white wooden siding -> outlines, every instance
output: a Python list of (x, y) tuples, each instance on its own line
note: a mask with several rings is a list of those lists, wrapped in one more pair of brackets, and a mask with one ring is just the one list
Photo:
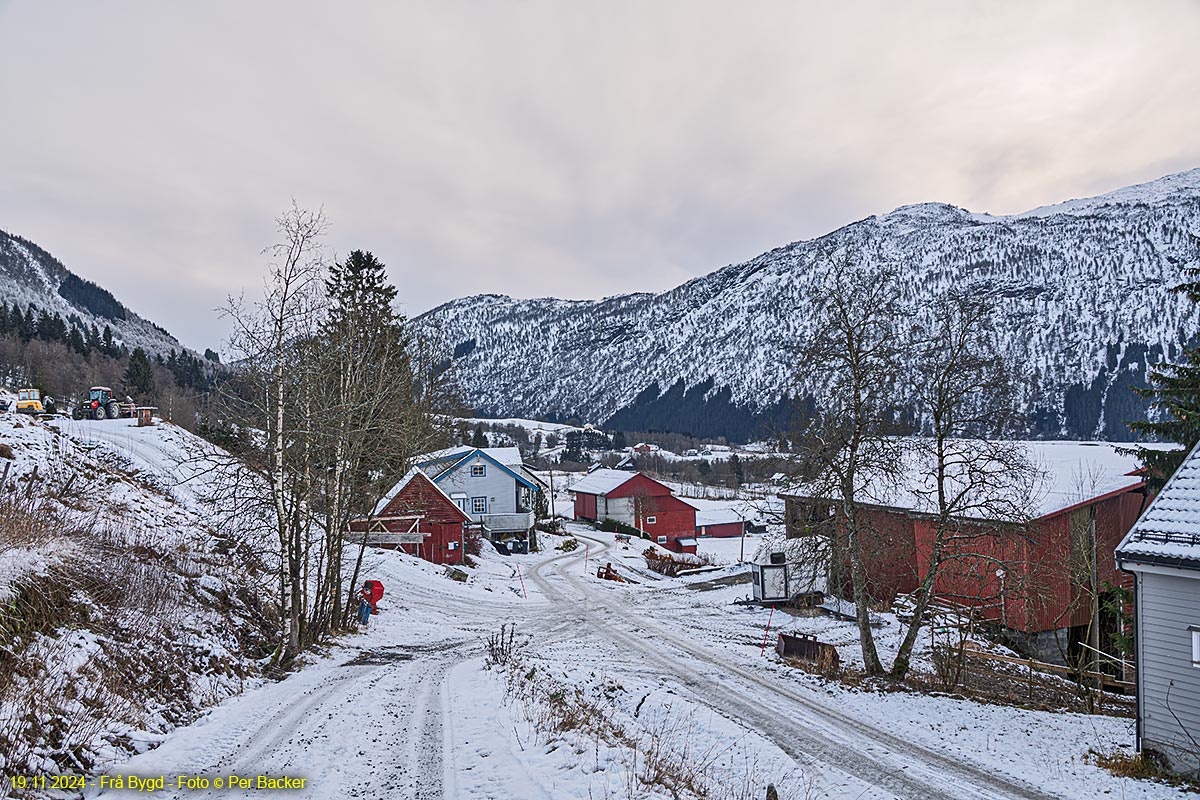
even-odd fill
[(1192, 664), (1192, 627), (1200, 627), (1200, 575), (1195, 578), (1144, 572), (1138, 575), (1138, 622), (1139, 682), (1142, 693), (1142, 747), (1164, 753), (1178, 771), (1193, 772), (1200, 768), (1200, 750), (1188, 737), (1200, 742), (1200, 668)]
[[(512, 476), (493, 464), (486, 462), (486, 475), (482, 477), (471, 477), (469, 464), (464, 464), (437, 482), (447, 494), (461, 493), (473, 498), (483, 496), (488, 497), (488, 514), (507, 514), (516, 512), (516, 481)], [(471, 513), (477, 520), (480, 515)]]
[(637, 527), (634, 512), (633, 498), (614, 498), (610, 500), (598, 495), (597, 500), (597, 519), (602, 520), (608, 518), (632, 527)]

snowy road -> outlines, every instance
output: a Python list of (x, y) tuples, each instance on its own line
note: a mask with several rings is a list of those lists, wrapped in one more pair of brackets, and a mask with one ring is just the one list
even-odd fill
[[(160, 747), (133, 759), (118, 770), (122, 774), (225, 777), (229, 775), (305, 777), (307, 783), (299, 797), (377, 798), (381, 796), (419, 800), (443, 797), (443, 676), (452, 666), (478, 653), (479, 645), (473, 631), (448, 626), (414, 637), (405, 628), (403, 615), (379, 615), (367, 633), (354, 639), (357, 649), (339, 649), (336, 656), (305, 668), (281, 682), (266, 685), (225, 703), (196, 724), (172, 733)], [(155, 797), (242, 796), (227, 789), (206, 792), (166, 790)], [(401, 580), (381, 569), (377, 574), (399, 586)], [(134, 796), (134, 792), (113, 791), (100, 796)]]
[[(579, 620), (626, 651), (673, 675), (694, 693), (692, 698), (766, 736), (800, 763), (810, 765), (823, 775), (843, 773), (848, 780), (837, 785), (862, 784), (874, 789), (866, 796), (952, 800), (967, 798), (1016, 798), (1038, 800), (1054, 796), (892, 735), (863, 720), (857, 719), (821, 703), (819, 694), (794, 687), (732, 661), (654, 621), (650, 615), (634, 611), (617, 596), (584, 579), (574, 564), (584, 557), (546, 562), (536, 567), (530, 577), (550, 599), (571, 610)], [(591, 543), (591, 557), (597, 559), (609, 546), (604, 540), (578, 535)]]
[[(620, 586), (595, 579), (594, 571), (613, 541), (571, 530), (589, 545), (588, 551), (487, 559), (488, 568), (468, 585), (448, 581), (436, 567), (392, 554), (373, 554), (367, 570), (390, 587), (381, 611), (365, 633), (347, 637), (331, 653), (280, 683), (266, 684), (222, 705), (198, 722), (171, 735), (158, 747), (109, 772), (145, 775), (303, 775), (306, 788), (287, 796), (310, 798), (417, 798), (589, 797), (592, 792), (565, 781), (564, 765), (541, 768), (494, 720), (508, 714), (498, 688), (489, 688), (479, 665), (484, 637), (508, 621), (530, 636), (532, 646), (573, 675), (604, 674), (652, 683), (713, 714), (713, 720), (753, 734), (813, 780), (813, 797), (1023, 800), (1079, 796), (1060, 767), (990, 753), (992, 762), (959, 753), (886, 717), (885, 703), (869, 700), (850, 710), (838, 704), (834, 690), (800, 680), (759, 655), (755, 644), (730, 639), (728, 607), (711, 605), (678, 613), (655, 613), (656, 608), (699, 596), (674, 582)], [(222, 792), (165, 791), (154, 797), (243, 796)]]
[[(545, 604), (521, 599), (516, 593), (463, 597), (462, 586), (445, 579), (435, 568), (416, 575), (411, 561), (389, 553), (368, 558), (370, 574), (392, 589), (365, 633), (349, 637), (333, 654), (279, 682), (266, 684), (219, 706), (195, 724), (175, 731), (158, 747), (110, 770), (109, 774), (149, 776), (205, 776), (210, 779), (232, 775), (304, 777), (304, 789), (285, 793), (289, 797), (425, 800), (446, 797), (444, 786), (454, 784), (444, 760), (446, 720), (454, 713), (455, 698), (447, 695), (446, 676), (455, 665), (480, 657), (484, 635), (515, 619), (544, 642), (563, 638), (568, 628), (560, 622), (543, 622)], [(227, 786), (206, 790), (168, 788), (155, 798), (241, 797)], [(112, 798), (147, 795), (127, 788), (123, 790), (92, 790), (84, 796)]]

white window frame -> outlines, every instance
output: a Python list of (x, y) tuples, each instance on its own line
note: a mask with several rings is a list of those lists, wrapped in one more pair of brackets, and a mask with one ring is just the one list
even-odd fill
[(1188, 630), (1191, 636), (1192, 652), (1192, 666), (1196, 668), (1200, 668), (1200, 626), (1189, 626)]
[(649, 516), (645, 518), (645, 525), (652, 525), (656, 524), (657, 520), (656, 516)]
[(472, 464), (470, 468), (470, 474), (472, 478), (481, 477), (486, 477), (486, 465), (482, 464)]
[(667, 536), (663, 535), (659, 535), (656, 540), (658, 544), (667, 544)]
[(471, 513), (478, 514), (487, 514), (488, 499), (485, 495), (480, 497), (471, 497)]

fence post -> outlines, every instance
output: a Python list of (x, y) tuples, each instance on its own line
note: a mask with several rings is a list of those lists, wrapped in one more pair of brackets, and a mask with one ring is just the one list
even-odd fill
[(764, 635), (762, 646), (760, 650), (760, 657), (765, 655), (765, 648), (771, 625), (771, 621), (773, 617), (774, 606), (772, 604), (767, 625)]

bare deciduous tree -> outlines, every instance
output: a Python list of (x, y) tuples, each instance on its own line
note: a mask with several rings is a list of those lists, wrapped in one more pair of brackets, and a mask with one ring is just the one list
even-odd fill
[(895, 399), (901, 378), (905, 337), (899, 329), (902, 317), (892, 275), (860, 266), (844, 255), (837, 259), (824, 284), (815, 288), (816, 319), (812, 334), (797, 354), (804, 373), (803, 383), (812, 387), (817, 412), (799, 430), (797, 453), (803, 473), (811, 477), (813, 485), (822, 489), (812, 495), (837, 498), (837, 522), (828, 529), (833, 532), (830, 565), (836, 569), (845, 558), (849, 565), (851, 593), (857, 614), (860, 643), (866, 672), (873, 675), (883, 672), (869, 620), (869, 598), (866, 553), (875, 537), (863, 513), (863, 494), (869, 485), (894, 480), (901, 467), (901, 442), (897, 436)]
[(221, 506), (227, 515), (263, 520), (277, 543), (279, 601), (283, 621), (276, 663), (287, 664), (301, 649), (349, 622), (346, 580), (356, 583), (366, 543), (365, 535), (346, 540), (352, 518), (369, 516), (388, 487), (408, 468), (415, 454), (446, 445), (454, 396), (446, 370), (434, 358), (434, 347), (416, 335), (394, 308), (396, 289), (388, 283), (384, 266), (368, 253), (355, 251), (341, 263), (328, 264), (321, 242), (326, 225), (323, 215), (294, 207), (278, 220), (282, 242), (268, 251), (271, 260), (262, 301), (231, 300), (225, 311), (235, 324), (229, 347), (235, 356), (233, 377), (221, 386), (221, 406), (213, 412), (238, 458), (214, 459), (227, 476), (220, 484)]
[(914, 594), (913, 615), (890, 672), (893, 678), (903, 679), (909, 670), (912, 652), (945, 564), (954, 559), (988, 562), (995, 569), (1006, 569), (996, 540), (1014, 533), (1028, 518), (1040, 475), (1023, 445), (1010, 439), (1018, 422), (1011, 371), (1000, 352), (992, 328), (992, 308), (986, 301), (952, 293), (937, 300), (927, 320), (918, 323), (914, 330), (921, 375), (914, 388), (925, 436), (910, 438), (906, 460), (921, 481), (914, 481), (920, 510), (931, 516), (932, 535), (925, 572)]

